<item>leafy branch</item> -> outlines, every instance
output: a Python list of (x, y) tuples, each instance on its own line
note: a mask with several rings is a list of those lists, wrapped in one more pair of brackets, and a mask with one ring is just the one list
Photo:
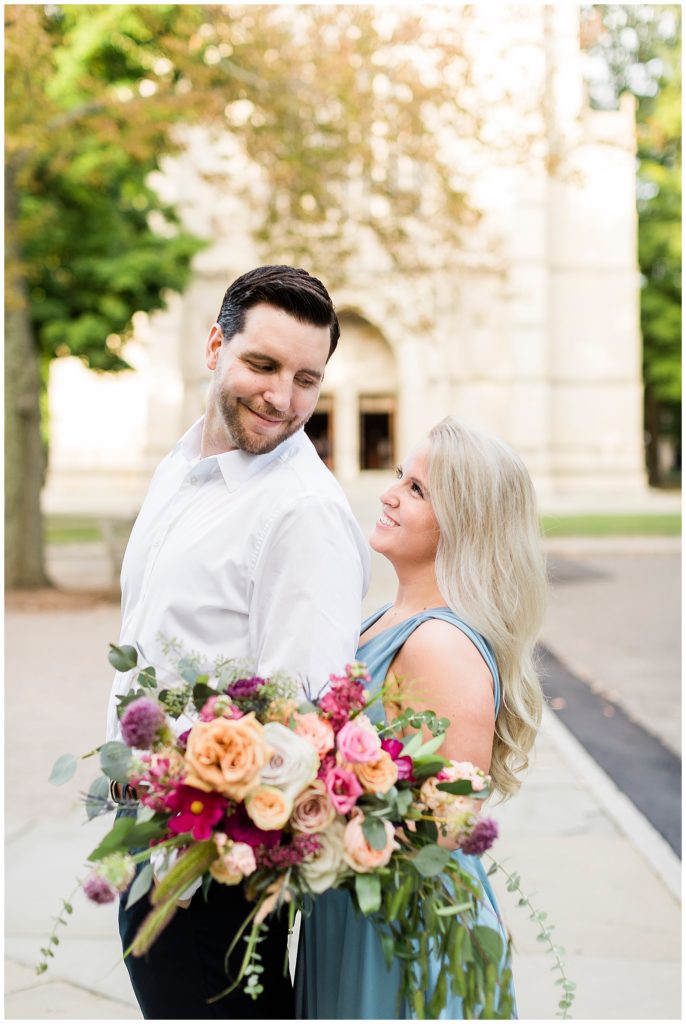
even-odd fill
[(569, 1019), (570, 1015), (568, 1011), (571, 1007), (575, 997), (576, 983), (568, 978), (562, 957), (565, 952), (565, 948), (552, 942), (552, 933), (555, 926), (547, 923), (547, 913), (536, 909), (532, 903), (530, 897), (525, 894), (521, 888), (521, 879), (517, 872), (509, 873), (505, 867), (488, 854), (491, 865), (487, 873), (490, 877), (499, 870), (504, 874), (507, 880), (506, 888), (508, 892), (514, 893), (519, 896), (517, 906), (525, 907), (530, 911), (529, 918), (541, 927), (536, 940), (546, 944), (555, 961), (552, 970), (559, 972), (560, 976), (555, 983), (563, 988), (563, 996), (558, 1003), (559, 1011), (556, 1015), (564, 1019)]
[(54, 953), (52, 947), (59, 945), (59, 939), (56, 934), (59, 927), (68, 923), (66, 919), (62, 915), (62, 911), (70, 916), (73, 912), (72, 901), (77, 892), (81, 889), (82, 884), (79, 880), (77, 885), (67, 899), (62, 898), (62, 910), (54, 920), (55, 924), (48, 938), (46, 945), (40, 949), (43, 959), (36, 965), (35, 972), (40, 975), (48, 970), (48, 965), (47, 961), (48, 957), (54, 957)]

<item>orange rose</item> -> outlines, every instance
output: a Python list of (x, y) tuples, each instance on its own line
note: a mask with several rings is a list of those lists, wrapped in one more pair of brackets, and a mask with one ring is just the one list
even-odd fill
[(320, 717), (315, 711), (304, 714), (294, 713), (295, 732), (310, 743), (315, 749), (320, 760), (335, 747), (335, 737), (333, 727), (329, 721)]
[(292, 799), (282, 790), (272, 786), (262, 785), (253, 790), (246, 798), (245, 807), (248, 815), (257, 827), (266, 831), (280, 829), (288, 822), (293, 806)]
[(207, 792), (216, 791), (235, 800), (243, 800), (248, 792), (256, 786), (262, 769), (269, 759), (271, 751), (263, 735), (263, 727), (252, 712), (239, 719), (218, 718), (208, 722), (198, 722), (189, 733), (185, 758), (189, 770), (185, 781), (187, 785), (194, 786)]
[(368, 762), (351, 764), (347, 766), (357, 777), (364, 790), (369, 793), (385, 793), (397, 782), (397, 766), (387, 751), (381, 751), (380, 756), (375, 760)]
[(369, 873), (388, 863), (394, 850), (400, 848), (394, 837), (394, 826), (388, 821), (383, 822), (386, 835), (386, 842), (384, 848), (376, 851), (367, 841), (362, 830), (363, 814), (356, 810), (346, 826), (343, 839), (343, 857), (347, 864), (355, 871), (359, 873)]

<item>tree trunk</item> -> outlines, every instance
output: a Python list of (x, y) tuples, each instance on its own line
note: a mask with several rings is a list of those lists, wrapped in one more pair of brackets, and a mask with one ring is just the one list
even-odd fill
[(17, 237), (18, 206), (14, 168), (8, 165), (5, 170), (6, 302), (5, 315), (5, 588), (37, 588), (51, 585), (45, 571), (43, 529), (40, 500), (46, 470), (46, 456), (41, 434), (40, 409), (40, 375), (38, 354), (30, 323), (26, 285), (21, 267), (20, 249)]
[(646, 436), (646, 463), (649, 485), (655, 487), (660, 486), (659, 447), (660, 424), (659, 407), (650, 384), (646, 383), (644, 395), (644, 424)]

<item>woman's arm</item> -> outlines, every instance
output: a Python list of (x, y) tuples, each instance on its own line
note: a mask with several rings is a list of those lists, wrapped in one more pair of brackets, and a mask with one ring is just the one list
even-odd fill
[(431, 619), (421, 624), (409, 637), (394, 660), (389, 674), (397, 680), (399, 705), (417, 710), (431, 709), (440, 717), (448, 718), (451, 724), (439, 753), (450, 759), (471, 762), (485, 771), (489, 771), (494, 731), (494, 699), (491, 673), (481, 655), (470, 639), (450, 623), (437, 619)]

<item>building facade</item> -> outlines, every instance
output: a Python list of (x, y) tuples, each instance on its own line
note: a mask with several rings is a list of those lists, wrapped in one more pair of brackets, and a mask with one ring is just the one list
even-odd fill
[[(507, 75), (529, 92), (532, 83), (515, 72), (516, 49), (511, 43), (515, 26), (523, 65), (541, 89), (531, 158), (483, 157), (473, 177), (473, 202), (482, 215), (462, 246), (431, 262), (430, 269), (403, 274), (371, 239), (362, 241), (342, 288), (332, 289), (342, 324), (342, 341), (327, 370), (318, 408), (308, 428), (322, 456), (345, 484), (364, 473), (392, 467), (442, 415), (452, 414), (502, 435), (524, 456), (543, 502), (566, 496), (635, 496), (645, 490), (635, 188), (635, 124), (631, 97), (615, 112), (591, 111), (585, 93), (575, 5), (478, 6), (474, 54), (484, 73)], [(138, 314), (134, 339), (125, 353), (136, 371), (100, 379), (71, 358), (53, 365), (50, 392), (53, 439), (46, 505), (51, 510), (89, 509), (105, 501), (114, 511), (135, 512), (153, 467), (202, 411), (207, 380), (202, 348), (228, 282), (246, 270), (269, 260), (253, 241), (256, 210), (220, 181), (251, 173), (232, 137), (210, 145), (200, 129), (190, 133), (185, 155), (168, 162), (158, 184), (194, 232), (212, 238), (212, 244), (195, 258), (193, 279), (184, 296), (172, 296), (167, 310), (150, 318)], [(493, 111), (494, 138), (507, 111)], [(326, 267), (311, 268), (327, 282)]]

